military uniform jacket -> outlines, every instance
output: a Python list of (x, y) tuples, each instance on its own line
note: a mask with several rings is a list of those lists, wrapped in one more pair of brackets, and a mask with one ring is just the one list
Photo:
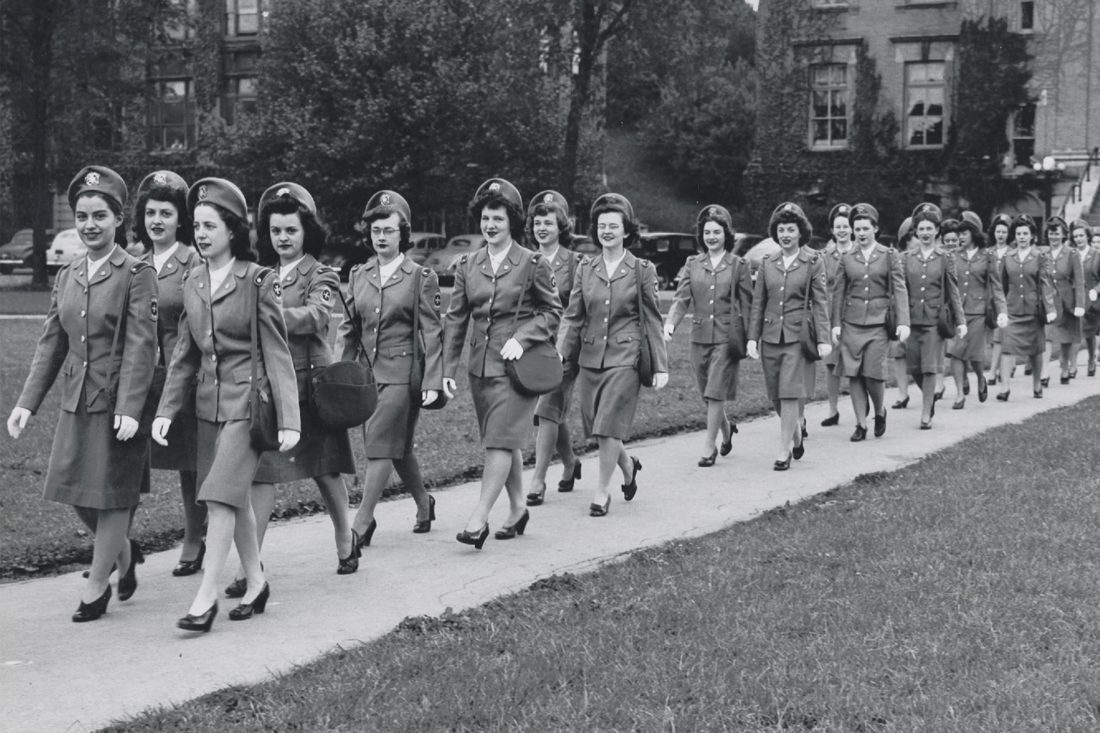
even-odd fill
[(953, 255), (938, 247), (934, 248), (926, 260), (922, 256), (919, 247), (905, 253), (902, 257), (908, 291), (908, 305), (911, 326), (935, 326), (942, 307), (949, 307), (953, 323), (957, 326), (965, 323)]
[(1087, 306), (1089, 311), (1100, 312), (1100, 298), (1096, 301), (1090, 301), (1087, 294), (1089, 290), (1100, 288), (1100, 250), (1088, 245), (1082, 264), (1082, 268), (1084, 287)]
[[(42, 333), (17, 406), (36, 412), (59, 373), (63, 376), (61, 407), (66, 412), (77, 412), (81, 398), (88, 413), (112, 412), (139, 420), (152, 381), (156, 358), (158, 309), (155, 270), (117, 246), (89, 281), (87, 277), (87, 260), (84, 256), (62, 269), (57, 276)], [(113, 385), (108, 383), (112, 370), (110, 355), (116, 327), (122, 314), (128, 286), (129, 300), (116, 348)], [(112, 401), (111, 389), (116, 391), (117, 397)]]
[[(857, 247), (853, 242), (849, 242), (849, 246), (847, 252), (841, 252), (834, 240), (830, 240), (821, 252), (826, 272), (826, 281), (827, 289), (830, 299), (830, 313), (833, 312), (831, 303), (836, 284), (837, 275), (844, 255), (853, 251)], [(834, 324), (840, 322), (833, 320)]]
[[(717, 267), (713, 267), (709, 253), (704, 252), (688, 259), (681, 271), (679, 284), (666, 321), (676, 327), (690, 310), (692, 314), (691, 342), (703, 344), (727, 343), (729, 337), (731, 318), (742, 318), (747, 333), (747, 320), (751, 312), (753, 290), (751, 267), (748, 262), (729, 252), (724, 253)], [(733, 298), (733, 279), (735, 266), (740, 261), (736, 299)]]
[(833, 325), (848, 323), (861, 326), (885, 325), (891, 286), (893, 290), (894, 308), (898, 326), (909, 325), (908, 293), (902, 265), (903, 254), (875, 242), (866, 258), (861, 247), (855, 246), (840, 258), (836, 273), (831, 300)]
[(1044, 319), (1050, 313), (1057, 313), (1055, 304), (1053, 283), (1046, 253), (1032, 247), (1021, 263), (1018, 251), (1011, 252), (1002, 259), (1003, 268), (1002, 277), (1009, 317), (1039, 317)]
[[(647, 260), (637, 258), (628, 250), (614, 273), (608, 274), (602, 254), (583, 258), (578, 267), (569, 305), (558, 341), (558, 351), (562, 354), (564, 363), (592, 369), (638, 365), (641, 353), (641, 318), (645, 319), (645, 326), (655, 372), (668, 372), (667, 351), (661, 335), (662, 323), (658, 299), (658, 284), (655, 267)], [(638, 313), (638, 290), (641, 286), (643, 314)], [(636, 262), (640, 263), (641, 281), (639, 285), (635, 267)]]
[[(158, 308), (158, 324), (157, 328), (159, 352), (158, 361), (167, 365), (173, 352), (178, 335), (179, 320), (183, 310), (183, 300), (182, 296), (184, 276), (193, 264), (197, 264), (202, 260), (191, 247), (179, 244), (175, 252), (166, 261), (156, 277)], [(141, 260), (153, 266), (153, 256), (151, 251), (142, 255)]]
[(307, 254), (281, 280), (283, 317), (286, 327), (289, 347), (296, 374), (300, 400), (304, 398), (310, 371), (313, 367), (326, 366), (332, 362), (332, 355), (328, 337), (330, 320), (334, 305), (338, 300), (339, 277), (334, 271), (318, 262), (313, 256)]
[[(500, 377), (506, 374), (500, 351), (507, 339), (514, 337), (524, 349), (543, 342), (552, 343), (561, 319), (562, 310), (553, 273), (545, 259), (513, 242), (495, 274), (490, 263), (487, 247), (462, 257), (457, 267), (451, 301), (444, 320), (444, 341), (443, 368), (445, 377), (453, 378), (460, 362), (463, 345), (469, 335), (468, 372), (477, 377)], [(532, 287), (527, 287), (531, 267), (535, 268)], [(520, 315), (515, 330), (512, 325), (517, 310)]]
[(580, 256), (575, 252), (559, 246), (553, 258), (547, 259), (553, 271), (559, 297), (563, 311), (567, 308), (572, 289), (576, 271)]
[(1049, 253), (1051, 272), (1056, 294), (1055, 299), (1055, 308), (1071, 312), (1078, 307), (1085, 307), (1087, 303), (1085, 294), (1083, 268), (1080, 256), (1075, 249), (1063, 245), (1055, 258), (1052, 251)]
[(979, 249), (974, 252), (973, 257), (968, 259), (965, 251), (959, 251), (955, 258), (956, 275), (962, 304), (962, 312), (968, 316), (976, 316), (985, 314), (988, 303), (992, 297), (996, 314), (1007, 313), (1002, 278), (1003, 265), (990, 249)]
[(256, 264), (238, 260), (233, 262), (230, 272), (215, 294), (211, 293), (207, 262), (197, 263), (187, 274), (183, 290), (184, 311), (179, 324), (178, 339), (169, 365), (165, 388), (157, 409), (157, 416), (172, 418), (177, 414), (192, 382), (196, 380), (196, 415), (209, 422), (249, 419), (251, 318), (253, 304), (258, 303), (258, 374), (268, 377), (280, 429), (300, 430), (297, 386), (281, 306), (281, 289), (276, 274)]
[(789, 269), (784, 268), (782, 254), (764, 256), (756, 280), (748, 336), (749, 340), (761, 341), (774, 344), (798, 343), (802, 321), (806, 316), (806, 293), (809, 288), (810, 315), (814, 320), (819, 343), (825, 343), (830, 333), (829, 300), (826, 290), (826, 277), (824, 261), (815, 253), (800, 248)]
[[(413, 308), (419, 308), (420, 352), (424, 361), (422, 390), (441, 390), (443, 375), (443, 342), (440, 310), (441, 298), (436, 274), (428, 268), (421, 268), (407, 256), (385, 283), (381, 283), (377, 257), (355, 267), (350, 272), (348, 307), (362, 335), (361, 345), (350, 320), (341, 324), (339, 335), (342, 351), (341, 360), (352, 360), (364, 355), (373, 368), (376, 381), (382, 384), (409, 384), (412, 369), (413, 327)], [(416, 292), (416, 276), (420, 268), (420, 290)]]

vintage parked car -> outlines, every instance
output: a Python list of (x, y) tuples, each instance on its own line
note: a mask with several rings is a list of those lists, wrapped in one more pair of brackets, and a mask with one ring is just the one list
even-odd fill
[(629, 249), (634, 255), (648, 259), (655, 264), (659, 285), (663, 289), (673, 288), (681, 269), (688, 258), (697, 252), (694, 235), (681, 232), (659, 232), (647, 231), (639, 234), (638, 238)]
[[(339, 271), (341, 281), (347, 283), (352, 267), (365, 262), (374, 255), (374, 250), (363, 240), (357, 245), (346, 249), (344, 253), (335, 252), (326, 253), (322, 258), (325, 263)], [(412, 260), (418, 264), (425, 264), (429, 257), (445, 247), (446, 240), (443, 235), (431, 232), (410, 232), (410, 248), (404, 253)]]
[(429, 267), (436, 273), (442, 285), (448, 285), (453, 284), (455, 269), (460, 258), (464, 255), (470, 254), (485, 246), (485, 237), (480, 234), (464, 234), (451, 237), (442, 250), (431, 255), (424, 264)]
[(47, 253), (47, 269), (50, 274), (55, 274), (62, 268), (71, 262), (84, 256), (87, 250), (74, 227), (60, 231), (54, 238)]
[[(25, 228), (15, 232), (10, 241), (0, 247), (0, 274), (9, 275), (18, 270), (30, 271), (32, 267), (31, 258), (33, 250), (33, 229)], [(51, 239), (55, 233), (52, 229), (46, 229), (46, 239)], [(47, 253), (48, 263), (50, 258), (50, 249)]]

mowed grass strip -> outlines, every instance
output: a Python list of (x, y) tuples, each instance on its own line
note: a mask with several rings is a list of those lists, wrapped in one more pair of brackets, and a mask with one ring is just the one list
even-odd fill
[(375, 642), (338, 652), (264, 685), (230, 689), (134, 719), (111, 730), (386, 730), (640, 730), (1028, 732), (1100, 730), (1100, 612), (1096, 601), (1100, 560), (1097, 454), (1091, 447), (1100, 399), (1095, 398), (976, 436), (895, 473), (866, 475), (797, 506), (782, 508), (710, 536), (645, 550), (590, 574), (541, 579), (528, 590), (461, 614), (406, 619), (397, 630)]
[[(91, 561), (91, 539), (69, 506), (43, 501), (41, 496), (60, 403), (61, 385), (57, 382), (19, 440), (13, 442), (5, 432), (0, 439), (0, 484), (5, 490), (0, 496), (0, 578), (63, 570), (70, 564)], [(480, 477), (483, 457), (476, 420), (463, 368), (458, 376), (459, 392), (443, 411), (422, 411), (417, 432), (417, 452), (426, 482), (432, 488)], [(644, 390), (635, 421), (635, 439), (705, 427), (705, 411), (690, 369), (689, 324), (683, 324), (669, 347), (671, 382), (663, 391)], [(167, 549), (182, 536), (183, 520), (177, 473), (153, 470), (151, 494), (144, 498), (134, 521), (134, 536), (148, 549)], [(21, 392), (43, 323), (38, 320), (0, 320), (0, 408), (4, 421)], [(759, 362), (748, 361), (742, 366), (738, 399), (730, 409), (737, 420), (769, 411)], [(313, 481), (301, 481), (278, 486), (275, 518), (286, 518), (325, 510)], [(575, 444), (582, 452), (588, 450), (581, 428), (579, 408), (574, 404), (569, 420)], [(351, 430), (352, 446), (360, 473), (364, 465), (363, 446), (359, 430)], [(362, 492), (356, 477), (345, 476), (353, 504), (358, 504)], [(557, 465), (547, 475), (551, 486), (556, 484), (562, 469)], [(389, 495), (405, 491), (395, 477)], [(533, 462), (533, 447), (527, 451), (527, 462)], [(470, 507), (453, 507), (455, 512), (467, 512)], [(416, 510), (410, 505), (410, 527)]]

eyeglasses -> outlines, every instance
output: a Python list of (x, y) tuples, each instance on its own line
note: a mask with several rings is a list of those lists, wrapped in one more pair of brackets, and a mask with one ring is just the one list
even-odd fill
[(399, 231), (396, 228), (390, 227), (385, 228), (371, 227), (370, 230), (371, 235), (376, 236), (381, 236), (392, 237)]

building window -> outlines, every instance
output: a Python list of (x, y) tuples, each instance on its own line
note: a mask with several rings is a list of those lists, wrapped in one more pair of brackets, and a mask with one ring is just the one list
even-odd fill
[(1012, 114), (1010, 122), (1012, 152), (1015, 166), (1030, 167), (1035, 154), (1035, 127), (1036, 107), (1034, 103), (1022, 105)]
[(1020, 3), (1019, 27), (1021, 31), (1034, 31), (1035, 23), (1035, 4), (1033, 0), (1022, 0)]
[(224, 58), (223, 81), (223, 90), (221, 104), (221, 115), (228, 125), (234, 125), (241, 114), (248, 114), (254, 110), (256, 105), (256, 86), (259, 54), (255, 52), (228, 53)]
[(820, 149), (839, 148), (846, 147), (848, 143), (849, 121), (849, 95), (847, 65), (837, 63), (811, 65), (811, 94), (810, 125), (811, 147)]
[(181, 42), (194, 38), (194, 21), (197, 16), (197, 0), (169, 0), (163, 8), (164, 18), (162, 27), (166, 39), (170, 41)]
[(149, 148), (155, 150), (181, 150), (193, 147), (195, 135), (195, 118), (193, 92), (193, 82), (189, 79), (161, 79), (152, 81), (148, 114)]
[(945, 87), (944, 76), (945, 62), (921, 62), (905, 64), (905, 94), (906, 98), (905, 137), (907, 147), (942, 147), (944, 143), (944, 109)]
[(261, 14), (260, 0), (226, 0), (226, 34), (232, 36), (253, 36), (259, 34)]

